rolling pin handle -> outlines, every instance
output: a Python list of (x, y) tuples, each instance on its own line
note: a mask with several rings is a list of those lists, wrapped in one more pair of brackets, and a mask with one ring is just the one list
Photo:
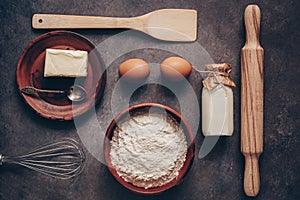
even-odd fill
[(245, 10), (244, 17), (246, 33), (246, 44), (255, 44), (259, 45), (259, 41), (260, 25), (260, 17), (261, 19), (260, 8), (256, 5), (248, 5)]
[(259, 155), (255, 154), (246, 154), (245, 157), (245, 163), (244, 182), (244, 190), (247, 196), (253, 196), (251, 197), (257, 196), (258, 192), (259, 194), (260, 186), (260, 182), (259, 167), (258, 163)]

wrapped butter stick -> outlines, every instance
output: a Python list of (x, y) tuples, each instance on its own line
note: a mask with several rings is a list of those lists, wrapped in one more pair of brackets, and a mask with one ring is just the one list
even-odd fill
[(49, 49), (46, 49), (46, 54), (44, 72), (44, 77), (83, 77), (87, 76), (87, 71), (88, 53), (87, 51), (73, 50), (50, 49)]
[(233, 133), (233, 93), (231, 88), (235, 87), (235, 83), (229, 78), (231, 71), (231, 65), (224, 63), (220, 64), (214, 64), (206, 65), (206, 71), (208, 75), (203, 82), (202, 99), (202, 129), (204, 136), (231, 136)]

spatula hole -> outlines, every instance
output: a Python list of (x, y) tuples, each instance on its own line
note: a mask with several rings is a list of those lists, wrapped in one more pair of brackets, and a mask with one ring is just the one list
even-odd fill
[(41, 19), (39, 19), (38, 22), (41, 23), (44, 21)]

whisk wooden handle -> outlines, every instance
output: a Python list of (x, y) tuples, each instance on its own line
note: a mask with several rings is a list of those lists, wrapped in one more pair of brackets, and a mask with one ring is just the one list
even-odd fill
[(246, 32), (246, 41), (245, 45), (242, 49), (241, 56), (241, 63), (242, 67), (241, 72), (242, 77), (241, 78), (241, 151), (245, 157), (244, 187), (245, 193), (249, 196), (255, 196), (258, 194), (260, 186), (260, 179), (258, 161), (259, 157), (263, 150), (263, 49), (260, 45), (259, 39), (260, 21), (260, 8), (256, 5), (250, 5), (246, 8), (244, 17)]

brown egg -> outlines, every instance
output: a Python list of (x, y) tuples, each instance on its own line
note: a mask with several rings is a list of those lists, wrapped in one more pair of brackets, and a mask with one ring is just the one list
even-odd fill
[(150, 72), (150, 68), (148, 64), (148, 63), (141, 59), (135, 58), (127, 60), (120, 64), (119, 69), (119, 74), (127, 81), (133, 83), (140, 82), (146, 79), (148, 76)]
[(189, 76), (191, 72), (192, 68), (191, 64), (186, 60), (180, 57), (169, 57), (162, 62), (161, 67), (161, 72), (165, 78), (166, 77), (168, 80), (175, 81), (180, 81)]

